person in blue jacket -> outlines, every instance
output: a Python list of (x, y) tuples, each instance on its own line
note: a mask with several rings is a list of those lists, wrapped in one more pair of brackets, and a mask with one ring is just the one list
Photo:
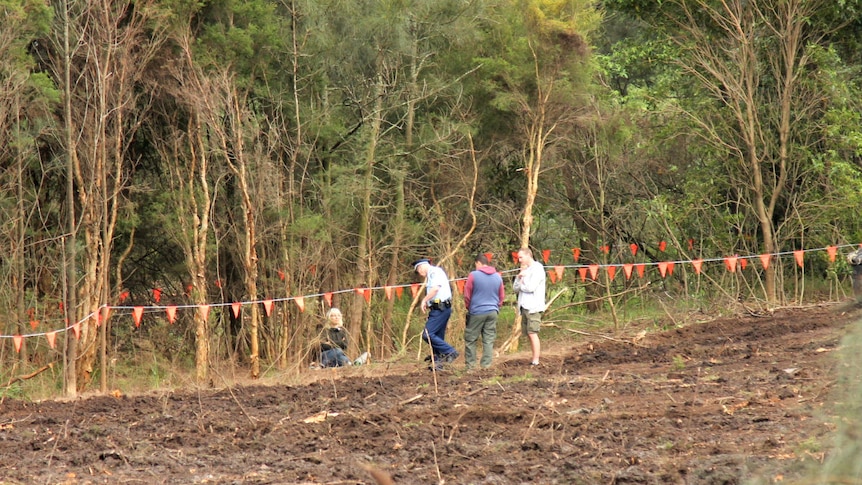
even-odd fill
[(491, 264), (486, 254), (478, 254), (475, 259), (475, 270), (469, 274), (464, 286), (464, 296), (465, 306), (468, 312), (465, 330), (465, 361), (467, 369), (475, 368), (477, 360), (477, 343), (481, 335), (483, 349), (480, 364), (482, 368), (489, 368), (492, 362), (498, 315), (505, 296), (504, 286), (502, 277)]

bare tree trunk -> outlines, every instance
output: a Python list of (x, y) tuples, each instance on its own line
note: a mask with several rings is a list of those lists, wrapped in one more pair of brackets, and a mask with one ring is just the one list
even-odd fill
[[(70, 37), (69, 1), (65, 0), (62, 5), (63, 17), (63, 50), (62, 54), (64, 87), (64, 131), (66, 154), (66, 193), (67, 235), (65, 243), (66, 248), (66, 261), (64, 274), (65, 310), (67, 326), (77, 322), (77, 295), (76, 236), (77, 230), (74, 206), (75, 200), (74, 188), (75, 170), (75, 162), (74, 158), (76, 151), (73, 134), (71, 98), (72, 94), (71, 75), (71, 61)], [(76, 364), (77, 356), (77, 341), (74, 336), (74, 332), (67, 330), (65, 334), (64, 371), (64, 394), (68, 397), (73, 398), (77, 396)]]
[[(544, 149), (550, 136), (554, 129), (554, 125), (548, 126), (546, 113), (550, 97), (553, 91), (554, 83), (550, 82), (545, 85), (539, 75), (537, 74), (537, 94), (535, 107), (523, 106), (523, 110), (527, 115), (527, 145), (525, 149), (525, 166), (524, 173), (526, 177), (526, 195), (520, 237), (520, 246), (525, 248), (529, 247), (533, 220), (533, 210), (539, 186), (539, 178), (544, 157)], [(515, 320), (509, 337), (500, 348), (502, 352), (518, 350), (521, 331), (520, 324), (520, 312), (516, 312)], [(534, 57), (538, 73), (539, 57)]]
[[(396, 191), (395, 210), (393, 223), (392, 244), (387, 282), (390, 287), (396, 286), (399, 272), (401, 246), (403, 239), (406, 206), (405, 199), (405, 175), (401, 170), (396, 170), (393, 176)], [(394, 350), (393, 345), (395, 338), (393, 331), (393, 317), (395, 301), (394, 295), (385, 305), (383, 317), (382, 340), (378, 356), (381, 360)]]
[[(243, 137), (243, 131), (248, 118), (247, 111), (240, 100), (238, 89), (229, 76), (225, 74), (222, 79), (222, 88), (230, 126), (222, 126), (216, 116), (221, 110), (209, 108), (210, 126), (214, 127), (220, 138), (222, 151), (227, 165), (236, 177), (242, 200), (243, 214), (242, 240), (244, 283), (249, 300), (258, 302), (258, 290), (257, 285), (258, 271), (257, 240), (255, 218), (255, 208), (252, 202), (252, 196), (248, 178), (248, 166)], [(249, 337), (251, 350), (250, 361), (250, 373), (252, 378), (258, 378), (260, 373), (260, 359), (259, 330), (261, 318), (259, 305), (255, 304), (250, 307)]]
[[(13, 285), (16, 296), (16, 314), (18, 318), (17, 332), (22, 335), (25, 331), (24, 327), (26, 320), (25, 285), (25, 251), (24, 247), (26, 235), (25, 228), (26, 214), (23, 173), (24, 169), (23, 153), (16, 149), (16, 185), (17, 197), (15, 231), (15, 241), (12, 256)], [(15, 102), (16, 137), (20, 139), (20, 126), (21, 116), (19, 99), (17, 96)], [(27, 339), (23, 340), (20, 352), (20, 360), (26, 363), (28, 354)]]
[[(371, 244), (370, 227), (373, 209), (371, 202), (371, 198), (374, 187), (374, 170), (377, 145), (380, 135), (382, 120), (384, 81), (382, 73), (382, 53), (377, 59), (378, 73), (375, 86), (374, 107), (371, 116), (370, 128), (367, 134), (367, 147), (363, 173), (362, 206), (360, 210), (360, 217), (358, 234), (357, 275), (356, 280), (359, 286), (363, 285), (370, 287), (372, 283)], [(359, 347), (359, 338), (361, 334), (363, 313), (366, 306), (363, 295), (356, 294), (351, 309), (351, 318), (348, 324), (348, 331), (352, 338), (349, 344), (348, 354), (353, 355), (357, 354)], [(366, 335), (367, 339), (371, 339), (371, 335)]]
[[(189, 133), (193, 137), (190, 142), (192, 167), (188, 174), (189, 178), (187, 188), (188, 198), (192, 211), (193, 222), (187, 233), (192, 240), (186, 252), (187, 263), (193, 283), (193, 300), (198, 305), (208, 304), (206, 275), (207, 269), (207, 242), (209, 230), (209, 216), (212, 204), (208, 179), (208, 156), (206, 152), (202, 125), (198, 116), (192, 116)], [(198, 384), (206, 384), (209, 376), (209, 346), (210, 330), (207, 316), (198, 310), (194, 315), (196, 349), (195, 358), (196, 380)]]

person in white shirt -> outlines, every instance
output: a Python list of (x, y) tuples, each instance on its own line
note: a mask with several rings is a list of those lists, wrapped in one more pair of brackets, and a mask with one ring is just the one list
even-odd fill
[(451, 313), (452, 295), (449, 279), (444, 270), (438, 266), (431, 265), (429, 259), (420, 259), (414, 263), (414, 270), (425, 279), (426, 294), (421, 303), (421, 309), (423, 313), (428, 312), (426, 324), (421, 337), (430, 344), (433, 354), (428, 360), (433, 360), (431, 370), (441, 371), (444, 364), (452, 362), (460, 355), (450, 344), (445, 341), (445, 334)]
[(544, 266), (533, 259), (532, 251), (528, 248), (520, 248), (517, 253), (521, 268), (513, 283), (513, 288), (518, 297), (517, 301), (520, 314), (522, 318), (522, 335), (526, 336), (530, 343), (532, 354), (531, 365), (539, 365), (541, 347), (538, 333), (540, 328), (542, 315), (546, 308), (545, 296), (546, 286), (546, 278)]

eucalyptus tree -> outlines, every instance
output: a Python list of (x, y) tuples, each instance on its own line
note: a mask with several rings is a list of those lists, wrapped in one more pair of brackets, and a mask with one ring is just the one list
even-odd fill
[[(262, 128), (268, 125), (267, 115), (261, 107), (271, 104), (261, 86), (275, 70), (274, 59), (282, 51), (283, 39), (279, 36), (281, 19), (276, 13), (276, 4), (264, 1), (243, 3), (213, 2), (202, 7), (195, 18), (195, 41), (192, 45), (193, 81), (191, 87), (195, 94), (196, 110), (215, 141), (213, 149), (231, 175), (224, 181), (232, 190), (221, 191), (225, 197), (213, 225), (214, 229), (228, 235), (227, 241), (232, 241), (228, 251), (237, 253), (242, 281), (239, 296), (255, 303), (262, 298), (259, 289), (261, 264), (258, 252), (261, 245), (261, 223), (265, 208), (274, 205), (271, 188), (277, 185), (275, 161), (271, 157), (270, 139), (263, 135)], [(247, 340), (249, 347), (250, 371), (253, 378), (260, 374), (260, 334), (262, 315), (260, 305), (247, 306)], [(234, 284), (220, 274), (216, 276), (222, 285)], [(219, 264), (229, 263), (229, 258)]]
[[(489, 24), (488, 42), (482, 46), (479, 61), (483, 63), (484, 92), (488, 99), (497, 133), (490, 137), (509, 153), (501, 151), (501, 156), (512, 159), (519, 168), (518, 173), (524, 177), (524, 195), (518, 239), (520, 247), (529, 247), (534, 224), (536, 201), (540, 188), (540, 174), (560, 167), (565, 155), (566, 145), (589, 104), (589, 85), (591, 81), (591, 70), (588, 62), (590, 54), (590, 34), (599, 26), (601, 15), (592, 2), (582, 1), (561, 2), (537, 0), (501, 2), (502, 21), (495, 25)], [(518, 324), (506, 344), (510, 348), (517, 348)]]
[[(38, 259), (30, 257), (48, 248), (37, 239), (51, 240), (55, 235), (45, 227), (43, 218), (52, 214), (50, 208), (40, 206), (40, 200), (44, 197), (45, 178), (40, 170), (39, 137), (52, 133), (55, 127), (50, 121), (51, 111), (56, 105), (59, 96), (46, 75), (36, 72), (37, 64), (28, 52), (28, 46), (48, 32), (52, 15), (50, 8), (39, 2), (12, 0), (0, 2), (0, 7), (4, 12), (4, 26), (0, 33), (0, 168), (0, 247), (7, 248), (6, 256), (0, 262), (0, 281), (4, 290), (0, 293), (0, 304), (4, 310), (1, 334), (25, 334), (29, 326), (28, 321), (36, 321), (39, 317), (35, 315), (28, 319), (27, 307), (41, 313), (44, 309), (36, 300), (38, 279), (28, 275), (56, 273), (58, 267), (36, 267)], [(29, 343), (24, 339), (20, 351), (22, 360), (27, 361)], [(6, 361), (3, 354), (8, 348), (4, 345), (0, 355), (0, 362)], [(59, 295), (47, 295), (56, 301)]]
[[(316, 142), (322, 170), (317, 182), (322, 188), (324, 209), (330, 217), (333, 246), (342, 249), (329, 269), (340, 273), (342, 282), (351, 287), (372, 287), (409, 276), (409, 267), (401, 259), (431, 250), (444, 259), (448, 251), (441, 242), (440, 219), (449, 215), (439, 207), (455, 207), (455, 201), (439, 198), (441, 189), (450, 198), (449, 188), (455, 189), (461, 166), (448, 162), (467, 152), (456, 145), (463, 142), (461, 119), (451, 115), (460, 108), (457, 83), (472, 67), (457, 73), (442, 65), (450, 49), (462, 46), (472, 35), (477, 10), (484, 2), (422, 1), (317, 2), (314, 19), (307, 22), (318, 27), (309, 40), (309, 47), (328, 62), (319, 88), (320, 106), (333, 107), (325, 134)], [(348, 328), (359, 345), (376, 352), (391, 347), (388, 333), (392, 323), (391, 307), (384, 319), (383, 339), (374, 329), (370, 306), (366, 304), (361, 291), (348, 302)]]
[[(679, 48), (680, 55), (676, 63), (699, 96), (679, 99), (680, 110), (690, 120), (691, 132), (710, 148), (701, 152), (701, 158), (712, 172), (707, 179), (715, 180), (717, 173), (725, 174), (726, 198), (736, 201), (728, 206), (724, 200), (713, 206), (729, 208), (741, 216), (740, 234), (757, 233), (755, 250), (769, 254), (801, 245), (800, 234), (808, 230), (807, 223), (799, 218), (806, 208), (821, 203), (824, 193), (817, 181), (818, 153), (827, 150), (824, 123), (829, 123), (828, 113), (835, 98), (815, 87), (823, 86), (824, 73), (837, 71), (821, 69), (819, 53), (842, 26), (835, 9), (853, 9), (856, 1), (838, 5), (833, 2), (792, 0), (776, 2), (677, 0), (656, 5), (638, 1), (617, 1), (605, 3), (630, 12), (648, 22)], [(781, 266), (773, 264), (766, 269), (763, 283), (766, 300), (774, 303), (784, 296), (778, 293), (776, 272)]]
[(108, 302), (116, 224), (126, 205), (123, 192), (127, 187), (129, 170), (133, 162), (128, 156), (128, 149), (146, 111), (147, 95), (140, 87), (142, 78), (149, 74), (148, 67), (166, 38), (159, 19), (163, 13), (155, 2), (102, 2), (92, 0), (61, 5), (57, 32), (48, 44), (36, 49), (65, 95), (66, 107), (63, 114), (66, 135), (60, 144), (68, 156), (70, 170), (66, 213), (75, 218), (71, 226), (73, 232), (81, 231), (83, 250), (80, 254), (81, 280), (76, 273), (70, 274), (70, 292), (80, 297), (81, 304), (71, 309), (69, 319), (81, 350), (68, 364), (76, 363), (74, 383), (79, 390), (89, 385), (99, 347), (104, 357), (105, 335), (102, 331), (102, 345), (97, 345), (100, 307)]

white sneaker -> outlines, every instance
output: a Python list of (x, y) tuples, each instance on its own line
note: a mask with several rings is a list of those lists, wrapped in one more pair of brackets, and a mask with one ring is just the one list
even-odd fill
[(368, 352), (363, 352), (353, 363), (354, 366), (360, 366), (366, 363), (369, 355)]

